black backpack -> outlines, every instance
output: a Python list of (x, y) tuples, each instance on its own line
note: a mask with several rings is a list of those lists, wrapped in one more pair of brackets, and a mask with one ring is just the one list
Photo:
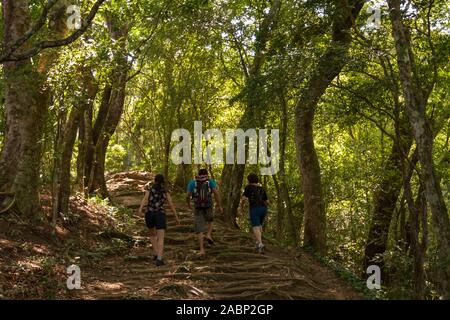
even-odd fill
[(265, 192), (262, 186), (254, 186), (251, 191), (250, 194), (249, 201), (252, 207), (261, 206), (265, 206)]
[(209, 179), (208, 178), (198, 177), (195, 181), (195, 186), (194, 188), (192, 198), (193, 196), (194, 204), (195, 208), (200, 209), (204, 209), (211, 208), (212, 206), (212, 190), (209, 183)]

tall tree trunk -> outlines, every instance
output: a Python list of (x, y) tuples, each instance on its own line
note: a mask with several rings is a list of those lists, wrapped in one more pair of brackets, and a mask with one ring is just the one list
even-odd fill
[(56, 171), (60, 173), (55, 177), (56, 181), (57, 189), (54, 194), (53, 217), (52, 222), (55, 226), (60, 212), (64, 215), (68, 213), (70, 193), (70, 173), (73, 148), (75, 143), (77, 130), (80, 126), (80, 122), (84, 120), (84, 113), (86, 109), (92, 108), (93, 103), (97, 92), (97, 88), (90, 70), (88, 70), (83, 72), (83, 85), (82, 92), (84, 93), (82, 101), (80, 101), (79, 106), (73, 106), (71, 110), (67, 121), (65, 125), (62, 141), (61, 154), (58, 155), (59, 163), (57, 163), (58, 168)]
[[(39, 91), (43, 80), (35, 70), (30, 59), (17, 62), (4, 62), (5, 102), (6, 126), (6, 133), (0, 161), (0, 186), (3, 191), (10, 191), (15, 192), (19, 211), (34, 217), (40, 207), (38, 191), (39, 179), (39, 169), (35, 168), (36, 163), (29, 163), (39, 157), (40, 145), (39, 141), (42, 117), (46, 112), (40, 112), (46, 107), (39, 104), (46, 98)], [(9, 47), (26, 32), (30, 25), (29, 1), (22, 0), (20, 1), (4, 0), (2, 4), (4, 24), (4, 47)], [(27, 185), (26, 173), (30, 173), (29, 178), (34, 180)]]
[(281, 197), (280, 188), (278, 180), (275, 174), (271, 177), (273, 178), (274, 186), (276, 191), (277, 205), (277, 211), (276, 222), (275, 237), (278, 241), (282, 241), (283, 240), (284, 230), (284, 218), (285, 214), (283, 204)]
[(390, 0), (388, 1), (397, 55), (397, 61), (406, 109), (413, 132), (417, 147), (418, 153), (418, 158), (421, 165), (421, 178), (425, 186), (425, 194), (432, 214), (432, 218), (437, 240), (438, 250), (438, 259), (440, 264), (439, 271), (439, 293), (445, 298), (450, 298), (450, 223), (446, 206), (444, 201), (440, 184), (435, 171), (433, 160), (433, 136), (429, 120), (426, 114), (426, 110), (427, 100), (424, 88), (422, 88), (416, 75), (415, 57), (411, 48), (411, 41), (407, 28), (403, 22), (402, 13), (400, 8), (401, 0)]
[(80, 173), (83, 177), (83, 188), (85, 196), (88, 196), (90, 192), (90, 184), (93, 178), (94, 170), (93, 171), (94, 158), (96, 154), (96, 149), (106, 121), (110, 104), (112, 89), (112, 85), (108, 83), (104, 86), (101, 103), (95, 120), (95, 124), (93, 124), (93, 109), (91, 105), (85, 112), (84, 117), (84, 121), (80, 127), (80, 134), (82, 129), (83, 136), (79, 136), (82, 144), (82, 153), (79, 153), (79, 162), (83, 164), (80, 167)]
[[(250, 67), (243, 66), (246, 83), (245, 87), (246, 95), (246, 105), (244, 113), (239, 123), (239, 128), (245, 130), (252, 128), (256, 128), (263, 124), (260, 113), (257, 115), (256, 109), (264, 103), (261, 99), (260, 91), (261, 87), (258, 77), (263, 66), (266, 56), (266, 47), (272, 31), (276, 27), (278, 16), (281, 6), (281, 0), (274, 0), (268, 13), (264, 18), (256, 35), (254, 59)], [(238, 227), (236, 220), (241, 195), (241, 191), (245, 170), (245, 164), (225, 164), (222, 173), (222, 200), (226, 219), (230, 225)], [(248, 149), (246, 145), (246, 156)]]
[[(426, 204), (426, 200), (424, 196), (424, 188), (422, 183), (419, 188), (418, 194), (412, 211), (410, 211), (411, 241), (411, 254), (414, 260), (413, 272), (414, 294), (414, 299), (423, 300), (425, 296), (425, 282), (424, 265), (426, 245), (426, 240), (421, 242), (419, 238), (421, 226), (422, 223), (422, 232), (426, 229), (426, 225), (423, 224), (424, 220), (421, 218), (426, 216), (427, 209)], [(426, 224), (426, 217), (425, 222)]]
[(237, 223), (237, 214), (241, 196), (241, 190), (242, 188), (245, 170), (245, 165), (239, 164), (232, 165), (228, 164), (224, 166), (225, 172), (222, 173), (222, 179), (226, 176), (228, 180), (222, 180), (223, 185), (222, 190), (222, 204), (224, 209), (225, 215), (225, 220), (231, 225), (239, 229), (239, 225)]
[[(83, 153), (78, 156), (84, 156), (79, 160), (83, 162), (82, 168), (83, 184), (83, 191), (86, 197), (89, 195), (89, 187), (90, 175), (94, 159), (94, 155), (95, 147), (94, 141), (98, 141), (93, 137), (95, 136), (92, 124), (93, 124), (93, 107), (89, 107), (84, 114), (84, 121), (82, 122), (84, 135), (83, 138)], [(100, 118), (100, 112), (96, 120), (96, 124), (99, 116)], [(101, 105), (100, 108), (101, 111)]]
[(163, 172), (164, 176), (166, 180), (166, 181), (170, 181), (169, 176), (169, 171), (170, 153), (170, 147), (171, 143), (170, 136), (166, 136), (165, 138), (164, 145), (164, 153)]
[(370, 265), (378, 265), (383, 271), (384, 261), (381, 256), (386, 251), (391, 220), (397, 204), (398, 199), (402, 186), (402, 164), (409, 152), (413, 140), (409, 124), (406, 118), (401, 117), (396, 125), (398, 134), (393, 144), (391, 153), (385, 164), (383, 171), (383, 176), (374, 193), (372, 220), (370, 226), (367, 243), (365, 248), (364, 267), (363, 274)]
[[(244, 164), (236, 164), (225, 164), (222, 173), (222, 203), (225, 214), (225, 220), (231, 225), (238, 228), (237, 219), (238, 208), (242, 194), (241, 195), (246, 165)], [(254, 114), (254, 108), (246, 106), (247, 107), (241, 119), (238, 127), (245, 131), (250, 128), (260, 126), (261, 119), (257, 119)], [(248, 143), (245, 141), (245, 157), (247, 160), (248, 154)]]
[[(413, 193), (411, 185), (411, 180), (415, 170), (418, 161), (417, 154), (418, 156), (417, 150), (415, 150), (410, 160), (403, 163), (403, 192), (409, 211), (408, 221), (405, 225), (403, 246), (405, 251), (409, 251), (413, 258), (413, 273), (412, 278), (414, 286), (414, 298), (419, 300), (424, 298), (424, 291), (425, 287), (424, 278), (424, 270), (423, 265), (425, 257), (427, 241), (426, 201), (424, 195), (424, 190), (423, 185), (421, 182), (416, 200), (415, 202), (413, 198)], [(422, 224), (424, 238), (422, 238), (422, 243), (419, 242), (420, 224)], [(425, 222), (423, 219), (425, 216)]]
[(193, 176), (192, 166), (189, 164), (182, 164), (178, 166), (177, 167), (177, 172), (175, 182), (174, 181), (175, 186), (182, 190), (185, 190), (189, 181), (190, 181)]
[(106, 185), (105, 176), (105, 165), (106, 153), (110, 140), (116, 129), (120, 121), (124, 106), (126, 91), (126, 86), (128, 75), (129, 67), (127, 59), (127, 53), (126, 46), (129, 28), (127, 23), (121, 23), (114, 18), (107, 16), (107, 23), (111, 39), (120, 42), (118, 50), (114, 54), (114, 58), (115, 68), (112, 75), (111, 92), (107, 86), (104, 93), (105, 108), (99, 110), (102, 112), (98, 117), (93, 132), (94, 145), (92, 166), (86, 166), (89, 170), (89, 179), (88, 188), (89, 194), (95, 193), (100, 195), (104, 198), (109, 197)]
[(85, 123), (86, 121), (85, 116), (86, 118), (87, 109), (81, 116), (78, 131), (78, 141), (79, 139), (78, 145), (77, 168), (77, 187), (78, 191), (84, 191), (85, 185), (84, 181), (85, 179), (85, 164), (86, 154), (85, 150), (86, 146), (85, 133), (86, 127)]
[[(43, 129), (48, 109), (48, 101), (49, 93), (45, 86), (47, 72), (56, 57), (54, 52), (48, 52), (40, 55), (36, 64), (32, 64), (31, 59), (26, 59), (21, 61), (4, 63), (6, 130), (4, 145), (0, 158), (0, 189), (11, 191), (15, 193), (17, 207), (20, 212), (36, 219), (40, 210), (39, 190), (40, 184), (40, 170)], [(2, 4), (4, 27), (4, 47), (7, 48), (20, 38), (31, 27), (30, 3), (26, 0), (3, 0)], [(58, 15), (61, 11), (62, 6), (56, 6), (53, 13), (49, 17), (53, 22), (54, 34), (58, 35), (65, 32), (65, 25), (60, 23), (62, 15)], [(26, 49), (27, 45), (23, 45), (19, 50)]]
[(349, 8), (346, 4), (339, 5), (340, 11), (335, 13), (335, 19), (332, 29), (332, 40), (323, 56), (319, 60), (315, 71), (300, 94), (296, 106), (295, 137), (298, 161), (301, 177), (301, 181), (304, 197), (304, 245), (311, 247), (321, 253), (326, 253), (326, 218), (322, 188), (320, 166), (314, 143), (313, 126), (315, 111), (320, 99), (336, 76), (340, 73), (346, 63), (349, 46), (351, 42), (351, 36), (350, 32), (354, 21), (364, 5), (363, 0), (348, 1)]
[[(296, 246), (299, 242), (299, 237), (298, 235), (301, 228), (301, 224), (295, 218), (293, 213), (292, 206), (286, 179), (286, 170), (285, 165), (288, 130), (288, 124), (289, 120), (288, 113), (288, 104), (285, 98), (285, 92), (280, 92), (279, 96), (279, 100), (281, 108), (282, 117), (281, 118), (281, 131), (280, 152), (279, 189), (278, 195), (279, 195), (281, 202), (279, 205), (281, 205), (285, 214), (287, 217), (288, 225), (288, 229), (291, 239)], [(280, 221), (279, 221), (276, 223), (285, 223)], [(283, 217), (284, 220), (284, 214)]]

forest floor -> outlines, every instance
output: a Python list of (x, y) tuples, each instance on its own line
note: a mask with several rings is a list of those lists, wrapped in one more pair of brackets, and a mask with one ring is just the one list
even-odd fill
[[(308, 253), (298, 249), (285, 249), (273, 243), (268, 242), (265, 256), (255, 252), (253, 239), (249, 233), (230, 228), (217, 219), (213, 236), (216, 244), (206, 246), (207, 256), (198, 256), (197, 240), (193, 232), (193, 214), (186, 208), (183, 196), (174, 194), (174, 198), (182, 225), (177, 226), (168, 210), (168, 228), (166, 237), (165, 256), (166, 266), (156, 267), (152, 259), (152, 251), (143, 217), (138, 215), (137, 211), (142, 195), (143, 186), (151, 180), (152, 174), (140, 172), (127, 172), (108, 176), (108, 186), (113, 201), (120, 205), (121, 211), (115, 213), (105, 205), (87, 202), (79, 197), (71, 198), (71, 216), (64, 219), (55, 236), (50, 236), (48, 226), (29, 226), (14, 217), (0, 217), (0, 298), (51, 299), (365, 299), (363, 295)], [(81, 290), (67, 290), (66, 285), (67, 276), (66, 267), (73, 263), (81, 268)]]

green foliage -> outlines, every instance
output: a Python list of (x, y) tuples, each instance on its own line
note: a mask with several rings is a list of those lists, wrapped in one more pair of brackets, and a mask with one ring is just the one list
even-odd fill
[(109, 146), (109, 148), (107, 154), (106, 165), (111, 172), (118, 172), (122, 171), (126, 168), (127, 152), (123, 146), (119, 144), (114, 144), (116, 145)]

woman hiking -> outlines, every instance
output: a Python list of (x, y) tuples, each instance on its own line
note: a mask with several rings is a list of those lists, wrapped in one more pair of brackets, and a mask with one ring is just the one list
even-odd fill
[(145, 213), (145, 218), (146, 224), (150, 231), (150, 239), (153, 250), (154, 259), (156, 266), (162, 266), (166, 263), (163, 260), (164, 238), (167, 227), (167, 220), (164, 205), (166, 201), (167, 201), (174, 215), (177, 225), (180, 224), (176, 211), (176, 209), (169, 193), (165, 186), (164, 176), (160, 174), (156, 175), (153, 183), (149, 184), (146, 188), (146, 192), (139, 209), (140, 214), (143, 210), (144, 206), (147, 205)]
[(260, 254), (264, 254), (265, 247), (262, 241), (262, 227), (266, 216), (268, 211), (268, 207), (269, 201), (266, 192), (263, 187), (259, 184), (259, 180), (257, 174), (252, 173), (247, 176), (248, 184), (244, 190), (243, 197), (247, 198), (249, 203), (249, 216), (250, 222), (252, 226), (254, 235), (256, 240), (256, 249)]

